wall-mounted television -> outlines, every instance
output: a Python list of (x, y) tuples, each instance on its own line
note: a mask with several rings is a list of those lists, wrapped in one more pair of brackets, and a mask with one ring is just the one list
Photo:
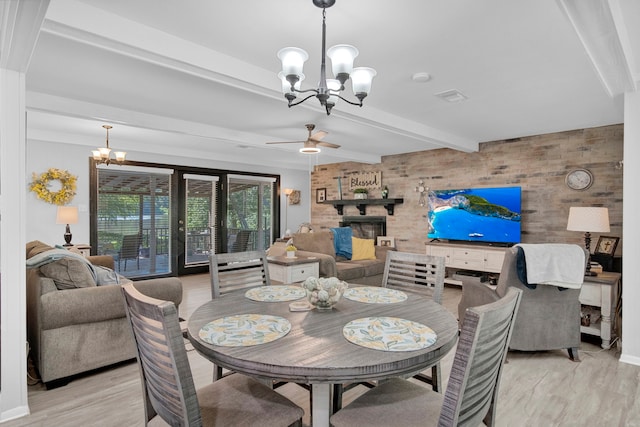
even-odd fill
[(493, 188), (476, 188), (441, 190), (429, 190), (428, 207), (428, 235), (429, 239), (470, 242), (481, 242), (488, 244), (512, 245), (520, 242), (521, 234), (521, 187), (497, 187)]

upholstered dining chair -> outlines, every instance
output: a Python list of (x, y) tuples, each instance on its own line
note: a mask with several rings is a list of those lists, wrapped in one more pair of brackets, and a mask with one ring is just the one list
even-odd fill
[[(382, 287), (419, 293), (431, 297), (435, 303), (441, 304), (444, 290), (445, 264), (444, 258), (430, 255), (392, 251), (387, 251)], [(414, 378), (431, 385), (433, 390), (437, 392), (442, 391), (441, 366), (439, 362), (431, 367), (431, 376), (421, 373), (414, 374)], [(371, 388), (375, 385), (369, 383), (354, 383), (350, 384), (334, 384), (333, 401), (334, 412), (342, 407), (342, 394), (357, 385), (362, 385)]]
[(125, 300), (126, 311), (136, 344), (144, 398), (145, 424), (158, 415), (170, 425), (193, 426), (221, 425), (264, 426), (302, 425), (303, 410), (292, 402), (269, 387), (244, 375), (236, 374), (219, 380), (196, 391), (179, 323), (177, 311), (174, 303), (151, 298), (142, 294), (130, 283), (122, 287)]
[(501, 374), (522, 292), (523, 291), (511, 288), (503, 298), (491, 304), (469, 308), (466, 313), (455, 355), (448, 385), (444, 396), (412, 381), (398, 378), (387, 381), (368, 391), (332, 416), (330, 420), (332, 427), (342, 427), (358, 425), (375, 426), (402, 425), (406, 427), (415, 426), (437, 426), (441, 427), (491, 425), (495, 424), (496, 407)]

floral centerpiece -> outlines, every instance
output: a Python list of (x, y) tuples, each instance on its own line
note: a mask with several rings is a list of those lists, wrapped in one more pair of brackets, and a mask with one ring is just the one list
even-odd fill
[(321, 310), (330, 310), (340, 299), (345, 290), (348, 288), (348, 284), (335, 277), (323, 278), (309, 277), (302, 283), (302, 287), (306, 290), (308, 301), (314, 306)]

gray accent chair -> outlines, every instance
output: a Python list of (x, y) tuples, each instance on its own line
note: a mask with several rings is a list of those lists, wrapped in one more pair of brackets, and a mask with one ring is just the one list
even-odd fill
[(302, 425), (303, 409), (262, 383), (243, 375), (235, 374), (214, 382), (196, 391), (180, 327), (176, 306), (172, 302), (153, 299), (138, 292), (132, 284), (122, 286), (126, 307), (127, 318), (135, 339), (144, 399), (145, 425), (158, 415), (170, 425), (193, 426), (273, 426)]
[[(506, 294), (509, 288), (516, 288), (523, 291), (523, 296), (510, 345), (510, 349), (524, 351), (539, 351), (563, 349), (567, 349), (570, 360), (579, 361), (578, 349), (581, 343), (580, 322), (580, 313), (581, 307), (579, 299), (580, 289), (560, 289), (554, 286), (538, 285), (532, 290), (519, 280), (517, 270), (517, 247), (512, 247), (506, 251), (504, 262), (497, 285), (495, 290), (485, 285), (463, 285), (463, 294), (458, 307), (459, 321), (463, 321), (465, 310), (469, 307), (490, 303), (497, 300)], [(588, 259), (585, 250), (585, 260)]]
[(468, 309), (462, 327), (445, 396), (408, 380), (396, 378), (385, 382), (365, 393), (330, 418), (333, 427), (349, 427), (359, 425), (371, 427), (401, 425), (405, 427), (418, 426), (437, 426), (441, 427), (495, 425), (496, 406), (501, 375), (522, 291), (511, 288), (504, 297), (493, 303)]
[[(71, 376), (135, 358), (136, 354), (134, 341), (127, 323), (120, 285), (96, 286), (59, 290), (52, 279), (43, 276), (39, 269), (27, 269), (27, 330), (31, 356), (42, 381), (50, 389), (67, 383)], [(145, 294), (157, 298), (171, 301), (178, 306), (182, 300), (182, 284), (178, 278), (161, 278), (135, 282), (135, 287)], [(99, 265), (113, 269), (115, 260), (110, 256), (93, 256), (88, 259), (95, 265)]]

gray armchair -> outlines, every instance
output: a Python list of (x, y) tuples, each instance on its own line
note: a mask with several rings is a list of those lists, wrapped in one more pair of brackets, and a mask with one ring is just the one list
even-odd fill
[(497, 286), (495, 290), (485, 285), (469, 285), (463, 286), (463, 293), (458, 308), (459, 321), (461, 325), (466, 308), (487, 304), (497, 300), (505, 295), (511, 286), (524, 291), (515, 324), (510, 344), (510, 350), (533, 351), (567, 349), (571, 360), (579, 361), (578, 349), (581, 341), (580, 324), (580, 313), (581, 307), (579, 299), (580, 289), (559, 288), (555, 286), (539, 285), (532, 289), (521, 282), (518, 277), (516, 261), (517, 247), (507, 250)]

